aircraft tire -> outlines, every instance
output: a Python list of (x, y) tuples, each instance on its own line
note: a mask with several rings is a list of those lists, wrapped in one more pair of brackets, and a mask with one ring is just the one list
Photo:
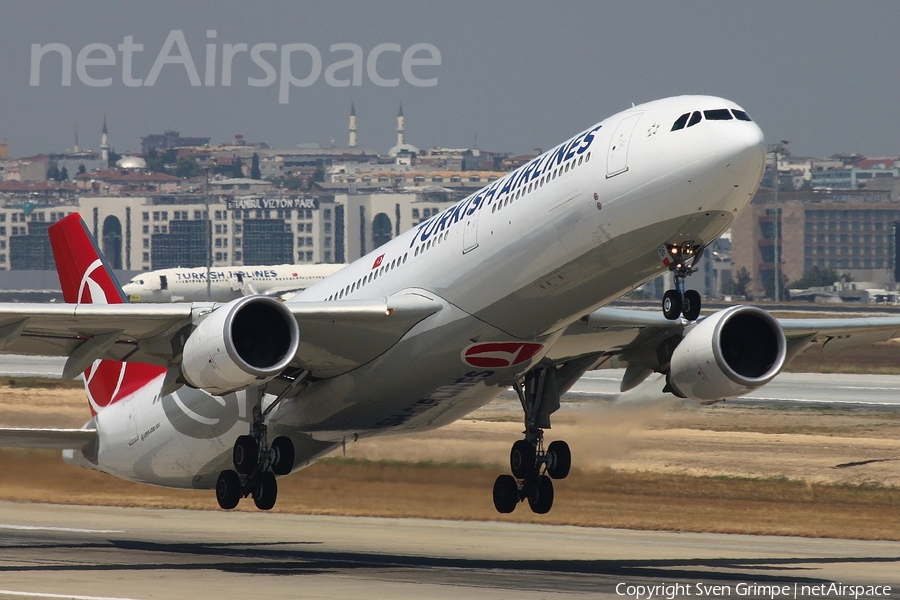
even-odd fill
[(277, 482), (274, 474), (270, 471), (267, 471), (262, 474), (253, 494), (254, 503), (259, 510), (270, 510), (274, 507), (277, 497)]
[(563, 479), (567, 477), (570, 471), (571, 465), (571, 452), (567, 443), (560, 440), (550, 442), (547, 451), (551, 458), (550, 466), (547, 469), (547, 473), (551, 479)]
[(682, 311), (684, 318), (690, 321), (694, 321), (700, 316), (701, 302), (701, 295), (695, 290), (687, 290), (684, 295), (684, 299)]
[(671, 320), (677, 320), (681, 314), (683, 305), (681, 297), (677, 290), (669, 290), (665, 292), (662, 302), (663, 313), (666, 319)]
[(218, 478), (216, 486), (216, 495), (219, 506), (225, 510), (230, 510), (235, 508), (238, 504), (242, 495), (242, 487), (240, 479), (237, 473), (231, 470), (226, 470), (221, 472)]
[(258, 444), (254, 438), (248, 435), (243, 435), (238, 437), (234, 444), (233, 455), (233, 460), (236, 471), (243, 475), (249, 475), (256, 469), (259, 459), (259, 448)]
[(499, 476), (495, 481), (493, 488), (493, 501), (495, 508), (499, 513), (504, 514), (512, 513), (519, 501), (519, 494), (517, 482), (513, 476), (504, 474)]
[(526, 440), (519, 440), (513, 444), (510, 455), (510, 464), (513, 475), (518, 479), (527, 479), (533, 476), (536, 472), (535, 460), (536, 456), (535, 446)]
[(276, 475), (288, 475), (293, 470), (295, 454), (294, 447), (292, 442), (288, 437), (280, 436), (273, 440), (271, 447), (273, 451), (272, 470)]
[(547, 475), (541, 475), (534, 484), (529, 491), (528, 498), (529, 505), (532, 511), (537, 514), (545, 514), (549, 512), (552, 507), (554, 498), (554, 493), (552, 481)]

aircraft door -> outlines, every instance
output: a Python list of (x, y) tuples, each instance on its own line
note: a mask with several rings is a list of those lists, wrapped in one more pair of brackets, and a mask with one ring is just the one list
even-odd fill
[(477, 233), (478, 225), (478, 218), (481, 211), (477, 210), (471, 215), (466, 215), (463, 230), (463, 255), (478, 247)]
[(163, 290), (168, 290), (167, 276), (161, 274), (160, 279), (160, 289)]
[(636, 113), (627, 116), (618, 124), (610, 142), (607, 160), (607, 179), (627, 171), (628, 169), (627, 157), (633, 130), (643, 113)]

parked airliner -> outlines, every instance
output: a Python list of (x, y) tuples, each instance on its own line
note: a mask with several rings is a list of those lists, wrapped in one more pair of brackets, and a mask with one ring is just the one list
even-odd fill
[[(0, 345), (6, 353), (68, 356), (62, 377), (83, 374), (92, 418), (81, 430), (0, 430), (2, 443), (62, 448), (67, 462), (153, 485), (214, 490), (220, 507), (230, 510), (249, 495), (261, 510), (275, 506), (278, 476), (284, 476), (347, 444), (365, 438), (434, 429), (464, 417), (512, 386), (523, 404), (524, 435), (510, 449), (511, 474), (499, 475), (492, 490), (495, 508), (505, 514), (525, 500), (535, 513), (549, 512), (554, 500), (554, 482), (568, 475), (572, 455), (564, 440), (545, 440), (561, 395), (588, 370), (627, 364), (620, 389), (631, 389), (655, 371), (665, 375), (665, 392), (706, 403), (747, 394), (772, 380), (795, 355), (816, 344), (827, 349), (891, 338), (900, 330), (900, 318), (781, 320), (754, 306), (734, 306), (700, 318), (700, 297), (684, 290), (684, 280), (705, 248), (728, 228), (757, 191), (766, 160), (762, 132), (744, 109), (728, 99), (706, 96), (681, 96), (636, 105), (593, 125), (287, 301), (254, 294), (223, 303), (129, 304), (78, 214), (67, 216), (49, 229), (66, 304), (0, 304)], [(674, 272), (677, 287), (666, 294), (662, 313), (605, 308), (608, 303), (666, 270)]]
[(283, 265), (231, 267), (217, 267), (209, 269), (209, 285), (207, 285), (207, 271), (206, 267), (192, 268), (172, 268), (139, 273), (121, 288), (130, 302), (148, 302), (153, 303), (179, 301), (208, 301), (225, 302), (249, 295), (266, 295), (284, 298), (318, 283), (343, 268), (345, 264), (285, 264)]

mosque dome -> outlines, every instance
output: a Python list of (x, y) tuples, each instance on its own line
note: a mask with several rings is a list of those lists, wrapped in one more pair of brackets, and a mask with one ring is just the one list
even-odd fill
[(124, 156), (116, 162), (116, 165), (121, 168), (130, 169), (145, 169), (147, 166), (146, 162), (143, 158), (135, 156)]

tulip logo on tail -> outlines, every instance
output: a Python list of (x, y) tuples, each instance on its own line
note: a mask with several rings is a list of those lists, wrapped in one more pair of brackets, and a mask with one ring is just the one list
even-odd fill
[(109, 300), (103, 288), (104, 285), (94, 280), (91, 276), (97, 269), (101, 269), (101, 274), (106, 275), (104, 270), (102, 261), (98, 258), (88, 267), (83, 275), (79, 286), (78, 295), (78, 303), (109, 304)]
[[(113, 276), (105, 264), (84, 223), (78, 214), (74, 213), (60, 220), (49, 228), (49, 235), (64, 297), (66, 303), (89, 304), (122, 304), (124, 299)], [(115, 360), (97, 359), (84, 372), (85, 387), (92, 414), (96, 414), (102, 409), (129, 396), (154, 379), (162, 377), (166, 371), (164, 367), (139, 363), (126, 363)]]
[(523, 342), (491, 342), (471, 345), (462, 352), (462, 360), (469, 365), (482, 368), (501, 368), (514, 366), (528, 361), (541, 352), (543, 348), (542, 344)]

